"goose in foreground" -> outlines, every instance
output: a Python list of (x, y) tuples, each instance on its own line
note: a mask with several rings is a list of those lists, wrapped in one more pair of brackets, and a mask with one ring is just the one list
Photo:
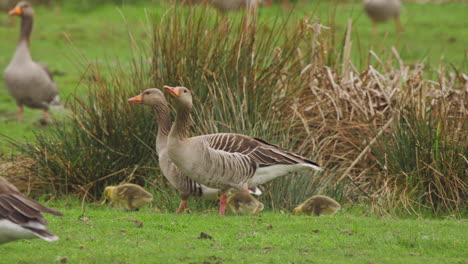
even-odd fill
[(58, 237), (51, 232), (47, 230), (47, 224), (45, 219), (41, 213), (45, 212), (59, 216), (63, 216), (63, 214), (55, 210), (46, 207), (34, 201), (27, 198), (19, 192), (17, 188), (2, 177), (0, 175), (0, 244), (6, 243), (20, 239), (24, 239), (41, 238), (49, 242), (58, 240)]
[(308, 199), (300, 205), (293, 210), (294, 215), (302, 214), (311, 215), (312, 213), (316, 216), (325, 215), (333, 215), (341, 208), (340, 204), (333, 199), (327, 196), (319, 195), (315, 195)]
[[(194, 181), (182, 173), (174, 164), (170, 159), (167, 150), (168, 135), (171, 128), (171, 124), (168, 104), (163, 93), (158, 88), (151, 88), (146, 90), (141, 94), (127, 100), (132, 103), (144, 104), (153, 106), (158, 124), (158, 129), (156, 143), (156, 149), (159, 159), (159, 165), (165, 177), (178, 192), (181, 199), (180, 205), (176, 213), (179, 214), (184, 212), (189, 196), (199, 197), (206, 200), (218, 200), (219, 189), (210, 188), (204, 185)], [(251, 192), (256, 195), (260, 195), (261, 191), (254, 187)]]
[(227, 199), (227, 208), (231, 210), (234, 214), (247, 215), (254, 215), (258, 213), (263, 210), (264, 204), (257, 200), (256, 198), (249, 194), (244, 192), (236, 192), (229, 195)]
[(46, 123), (50, 122), (50, 115), (48, 111), (51, 106), (55, 105), (59, 105), (58, 89), (49, 70), (44, 66), (32, 60), (29, 49), (30, 41), (30, 36), (33, 25), (34, 11), (32, 7), (29, 3), (22, 1), (17, 4), (15, 8), (10, 11), (8, 15), (21, 17), (21, 25), (20, 38), (15, 52), (11, 61), (4, 72), (4, 79), (5, 85), (9, 93), (16, 101), (18, 108), (18, 120), (23, 121), (23, 105), (35, 109), (42, 109), (44, 112), (44, 118)]
[(120, 205), (131, 211), (136, 211), (152, 201), (154, 196), (139, 185), (127, 183), (128, 184), (122, 184), (118, 186), (109, 186), (105, 187), (104, 194), (105, 199)]
[(207, 186), (221, 190), (219, 214), (224, 216), (226, 207), (227, 198), (226, 194), (232, 189), (244, 191), (250, 187), (254, 187), (267, 182), (275, 178), (293, 172), (306, 169), (322, 170), (318, 164), (298, 154), (274, 145), (262, 140), (239, 134), (221, 133), (192, 137), (188, 136), (190, 127), (189, 120), (192, 107), (192, 94), (186, 87), (173, 87), (165, 86), (166, 91), (176, 100), (174, 104), (177, 113), (175, 122), (172, 126), (169, 135), (167, 148), (170, 159), (185, 174), (192, 179)]
[(400, 0), (363, 0), (364, 8), (367, 14), (372, 21), (372, 29), (374, 37), (378, 36), (377, 35), (377, 24), (380, 23), (386, 22), (387, 20), (394, 19), (396, 23), (397, 27), (398, 34), (400, 34), (403, 30), (402, 26), (399, 19), (400, 13), (401, 4)]

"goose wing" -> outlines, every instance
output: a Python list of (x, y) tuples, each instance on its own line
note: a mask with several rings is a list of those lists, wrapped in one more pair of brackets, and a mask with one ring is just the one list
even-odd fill
[(0, 194), (0, 219), (6, 219), (16, 224), (21, 225), (25, 225), (32, 221), (34, 221), (44, 225), (46, 224), (45, 218), (42, 216), (41, 212), (45, 212), (60, 216), (63, 216), (63, 214), (55, 210), (46, 207), (34, 201), (28, 199), (21, 195), (15, 194), (4, 194)]
[(310, 164), (314, 167), (319, 168), (319, 165), (313, 161), (298, 154), (275, 145), (260, 139), (238, 134), (220, 133), (218, 134), (214, 134), (202, 136), (204, 141), (208, 143), (208, 146), (214, 150), (223, 151), (229, 153), (238, 153), (248, 157), (260, 167), (266, 167), (276, 165)]

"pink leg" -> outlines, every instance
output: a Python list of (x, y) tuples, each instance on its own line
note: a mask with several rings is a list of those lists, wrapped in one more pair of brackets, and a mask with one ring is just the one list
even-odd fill
[(44, 117), (45, 121), (47, 124), (51, 123), (50, 112), (49, 114), (48, 110), (44, 110)]
[(22, 105), (18, 105), (18, 110), (17, 117), (19, 122), (22, 122), (23, 120), (23, 107)]
[(222, 194), (220, 200), (219, 214), (220, 216), (224, 216), (225, 214), (226, 207), (227, 201), (227, 196), (226, 194)]
[(176, 210), (176, 214), (180, 214), (184, 212), (185, 207), (187, 203), (187, 200), (181, 200), (181, 202), (177, 211)]
[(247, 190), (245, 190), (242, 192), (249, 194), (250, 194), (250, 192), (247, 188)]

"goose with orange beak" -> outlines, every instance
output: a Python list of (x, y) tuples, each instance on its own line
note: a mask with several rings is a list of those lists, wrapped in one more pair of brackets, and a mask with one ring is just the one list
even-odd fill
[(224, 216), (226, 207), (227, 196), (232, 189), (246, 192), (248, 188), (255, 187), (278, 177), (301, 170), (310, 169), (318, 171), (322, 170), (317, 163), (296, 153), (272, 144), (260, 139), (240, 134), (222, 133), (189, 137), (190, 124), (189, 120), (192, 107), (192, 93), (185, 87), (176, 87), (164, 86), (164, 88), (173, 99), (176, 112), (176, 119), (169, 132), (167, 149), (169, 157), (182, 172), (193, 180), (212, 188), (216, 188), (221, 190), (219, 214)]
[[(158, 129), (156, 143), (156, 151), (158, 155), (159, 165), (165, 177), (178, 192), (181, 199), (180, 205), (176, 212), (178, 214), (183, 213), (186, 207), (188, 199), (191, 197), (201, 198), (207, 200), (218, 200), (219, 189), (210, 188), (191, 179), (181, 172), (170, 159), (167, 150), (168, 135), (171, 128), (171, 124), (168, 104), (161, 90), (155, 88), (151, 88), (138, 95), (129, 99), (128, 102), (138, 104), (144, 104), (152, 106), (156, 115), (158, 125)], [(249, 192), (256, 195), (261, 195), (261, 190), (254, 188)]]
[(10, 94), (15, 100), (18, 107), (18, 112), (17, 117), (20, 122), (23, 120), (23, 107), (25, 106), (34, 109), (41, 109), (43, 112), (45, 123), (51, 123), (49, 109), (55, 106), (60, 106), (60, 102), (58, 94), (58, 89), (52, 77), (52, 75), (47, 67), (32, 60), (30, 52), (30, 36), (33, 28), (34, 10), (29, 2), (20, 1), (8, 14), (12, 16), (19, 16), (21, 19), (20, 38), (15, 52), (12, 59), (4, 72), (4, 78), (5, 86)]

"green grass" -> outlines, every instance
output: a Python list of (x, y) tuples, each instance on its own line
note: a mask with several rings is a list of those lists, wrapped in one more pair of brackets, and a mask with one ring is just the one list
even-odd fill
[[(162, 14), (167, 7), (158, 3), (117, 6), (105, 5), (82, 12), (70, 7), (36, 7), (36, 22), (32, 38), (32, 54), (34, 59), (44, 63), (54, 71), (65, 72), (64, 76), (55, 76), (63, 102), (75, 95), (84, 96), (85, 90), (79, 83), (86, 68), (79, 63), (85, 61), (80, 57), (84, 56), (90, 60), (112, 65), (119, 63), (125, 68), (130, 62), (131, 52), (126, 23), (121, 14), (126, 17), (128, 27), (133, 33), (137, 44), (147, 44), (151, 38), (145, 32), (148, 26), (146, 12)], [(397, 47), (403, 60), (409, 64), (423, 60), (436, 69), (440, 62), (450, 63), (466, 72), (467, 64), (466, 59), (467, 55), (468, 27), (465, 15), (468, 11), (467, 3), (455, 3), (433, 4), (404, 3), (404, 9), (402, 13), (402, 21), (405, 31)], [(348, 18), (352, 18), (354, 22), (352, 59), (357, 67), (365, 67), (367, 63), (367, 51), (372, 48), (379, 54), (389, 54), (388, 50), (397, 43), (394, 23), (379, 26), (379, 36), (376, 40), (371, 37), (370, 21), (363, 12), (360, 2), (350, 3), (341, 3), (336, 6), (328, 2), (304, 2), (298, 3), (290, 21), (296, 21), (305, 14), (309, 15), (315, 12), (316, 16), (321, 18), (321, 23), (327, 26), (333, 25), (336, 36), (336, 46), (341, 44)], [(7, 93), (1, 81), (0, 86), (0, 134), (5, 134), (17, 139), (31, 138), (34, 130), (47, 128), (38, 128), (37, 121), (41, 115), (40, 111), (26, 110), (24, 124), (16, 123), (16, 107), (13, 99)], [(8, 16), (0, 15), (0, 35), (4, 37), (0, 43), (0, 69), (4, 69), (9, 62), (16, 46), (18, 35), (19, 20), (15, 17), (15, 24), (8, 26)], [(289, 14), (276, 7), (261, 9), (261, 19), (273, 22), (278, 17), (285, 17)], [(0, 152), (4, 151), (5, 144), (0, 141)], [(336, 15), (330, 15), (334, 9)]]
[[(61, 239), (51, 244), (38, 239), (13, 242), (0, 247), (0, 263), (57, 263), (65, 257), (69, 263), (466, 263), (468, 256), (468, 225), (467, 221), (451, 220), (438, 220), (396, 219), (363, 217), (342, 210), (334, 217), (293, 216), (289, 213), (279, 213), (265, 212), (260, 216), (232, 216), (220, 217), (214, 212), (178, 215), (157, 212), (154, 208), (145, 208), (138, 212), (125, 212), (119, 208), (97, 207), (89, 204), (85, 213), (87, 221), (80, 220), (81, 211), (77, 202), (61, 202), (50, 204), (64, 213), (65, 217), (48, 217), (50, 227)], [(213, 239), (199, 239), (201, 231), (207, 233)], [(133, 219), (143, 222), (142, 228), (134, 225)]]

